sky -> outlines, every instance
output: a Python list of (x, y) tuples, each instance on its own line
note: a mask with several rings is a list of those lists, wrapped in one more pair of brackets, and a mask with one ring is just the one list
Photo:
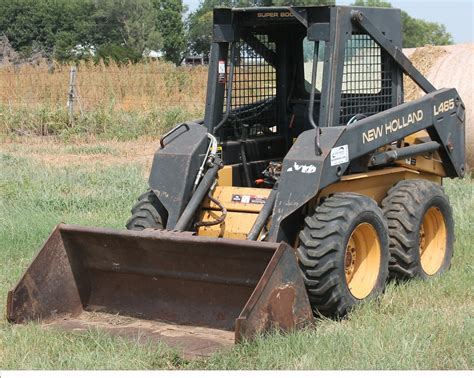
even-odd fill
[[(444, 24), (453, 37), (455, 43), (461, 43), (474, 42), (474, 0), (388, 0), (394, 8), (399, 8), (407, 12), (410, 16), (428, 21), (441, 23)], [(199, 4), (200, 0), (183, 0), (186, 5), (188, 5), (190, 11), (194, 10)], [(336, 0), (337, 5), (348, 5), (355, 1), (352, 0)]]

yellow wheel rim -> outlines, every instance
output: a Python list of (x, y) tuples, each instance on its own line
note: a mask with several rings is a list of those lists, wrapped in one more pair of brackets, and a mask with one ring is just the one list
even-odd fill
[(424, 272), (429, 275), (433, 275), (439, 271), (445, 258), (447, 241), (447, 233), (443, 215), (438, 207), (431, 207), (425, 214), (419, 232), (419, 247), (421, 266)]
[(353, 231), (349, 239), (346, 247), (344, 263), (346, 282), (351, 294), (358, 299), (362, 299), (368, 296), (374, 288), (379, 274), (381, 259), (381, 248), (379, 238), (375, 229), (371, 224), (365, 223), (360, 223)]

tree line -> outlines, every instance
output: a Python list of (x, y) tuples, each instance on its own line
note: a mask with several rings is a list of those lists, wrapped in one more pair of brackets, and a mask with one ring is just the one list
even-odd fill
[[(88, 59), (138, 62), (151, 51), (159, 51), (167, 61), (179, 64), (186, 54), (208, 54), (212, 31), (212, 9), (217, 6), (229, 6), (335, 5), (335, 0), (202, 0), (197, 9), (187, 15), (187, 9), (181, 0), (0, 0), (0, 37), (6, 37), (14, 50), (24, 59), (40, 52), (46, 58), (61, 61)], [(452, 38), (443, 25), (414, 18), (402, 11), (403, 35), (403, 47), (413, 47), (429, 44), (439, 45), (452, 43)], [(355, 0), (354, 5), (390, 7), (390, 3), (379, 0)]]
[(160, 51), (165, 59), (178, 64), (186, 47), (185, 32), (183, 18), (185, 8), (181, 0), (14, 0), (0, 0), (0, 36), (6, 36), (12, 47), (23, 57), (27, 57), (39, 51), (47, 57), (62, 61), (77, 59), (101, 58), (135, 62), (141, 59), (146, 51)]

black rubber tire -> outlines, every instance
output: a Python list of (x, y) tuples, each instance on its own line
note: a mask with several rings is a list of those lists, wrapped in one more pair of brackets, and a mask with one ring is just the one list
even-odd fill
[[(440, 274), (449, 269), (453, 253), (454, 237), (454, 222), (451, 207), (447, 196), (441, 186), (426, 180), (404, 180), (399, 182), (390, 189), (386, 197), (382, 202), (382, 208), (388, 223), (390, 243), (390, 251), (389, 274), (391, 278), (400, 279), (406, 279), (418, 277), (426, 279)], [(444, 258), (438, 271), (434, 274), (428, 275), (422, 267), (419, 243), (419, 233), (426, 212), (433, 207), (438, 208), (443, 218), (446, 229), (446, 245)]]
[(163, 207), (156, 196), (153, 191), (149, 190), (141, 195), (135, 205), (131, 210), (132, 215), (126, 223), (126, 229), (141, 231), (147, 228), (159, 229), (163, 229), (166, 224), (166, 219)]
[[(368, 197), (353, 193), (335, 193), (316, 208), (314, 214), (305, 218), (305, 225), (299, 236), (299, 246), (297, 250), (300, 264), (311, 305), (315, 314), (321, 314), (325, 316), (342, 317), (352, 308), (366, 298), (376, 296), (384, 291), (388, 273), (388, 261), (389, 257), (387, 225), (382, 212), (377, 203)], [(345, 260), (346, 248), (353, 232), (360, 224), (369, 223), (375, 230), (380, 246), (380, 263), (379, 270), (370, 293), (364, 298), (360, 299), (352, 295), (347, 283), (345, 272)]]

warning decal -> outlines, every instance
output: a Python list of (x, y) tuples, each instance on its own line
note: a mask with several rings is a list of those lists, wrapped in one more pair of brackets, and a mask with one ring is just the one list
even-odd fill
[(218, 82), (221, 83), (225, 83), (226, 79), (226, 66), (225, 61), (221, 60), (218, 63)]
[(256, 195), (245, 195), (233, 194), (232, 197), (232, 202), (236, 202), (246, 204), (265, 204), (267, 197), (260, 196)]
[(333, 166), (343, 164), (349, 162), (349, 156), (348, 145), (341, 145), (343, 146), (336, 147), (331, 149), (330, 160), (331, 158), (331, 166)]

